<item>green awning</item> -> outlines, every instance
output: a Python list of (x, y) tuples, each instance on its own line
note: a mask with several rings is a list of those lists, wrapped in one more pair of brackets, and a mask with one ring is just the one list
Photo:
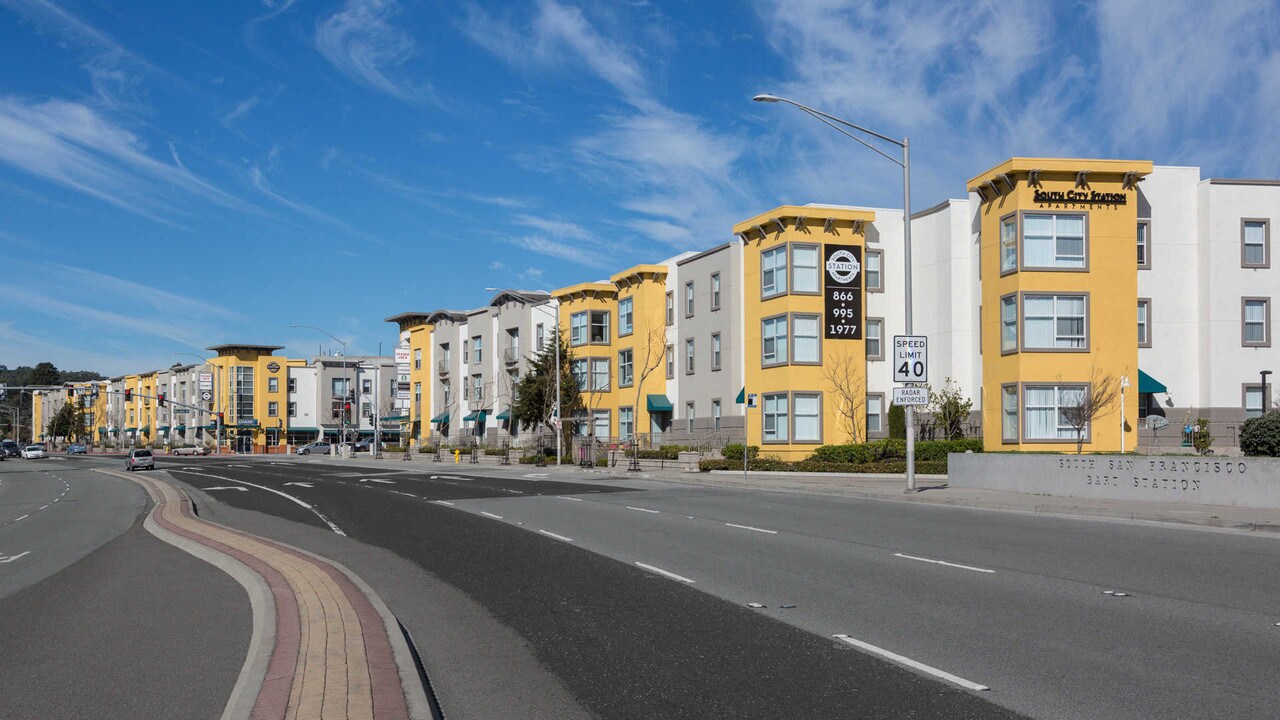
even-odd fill
[(433, 418), (430, 422), (433, 424), (439, 423), (448, 424), (450, 420), (450, 416), (449, 412), (443, 412)]
[(181, 432), (185, 433), (185, 432), (187, 428), (185, 425), (178, 425), (173, 429), (177, 432)]
[(665, 394), (649, 394), (647, 397), (647, 409), (649, 413), (658, 412), (673, 412), (673, 405)]
[(1144, 372), (1139, 369), (1139, 393), (1167, 393), (1167, 387)]
[(736, 397), (734, 402), (737, 404), (743, 404), (746, 402), (745, 393), (745, 385)]
[(487, 410), (479, 410), (464, 417), (462, 422), (479, 422), (484, 420), (488, 412)]
[(289, 427), (286, 432), (292, 434), (297, 433), (315, 433), (319, 432), (319, 429), (315, 427)]
[(511, 410), (507, 409), (495, 416), (495, 419), (499, 421), (509, 421), (511, 418)]
[(409, 419), (409, 415), (400, 415), (398, 416), (394, 416), (384, 417), (380, 418), (380, 421), (386, 423), (403, 422)]
[(160, 432), (165, 432), (169, 430), (170, 430), (170, 426), (165, 425), (167, 426), (160, 426), (156, 429)]
[(149, 434), (150, 432), (150, 426), (148, 425), (149, 426), (144, 426), (138, 429), (141, 434)]
[(103, 427), (99, 427), (101, 428), (98, 428), (98, 434), (101, 436), (105, 436), (107, 433), (107, 429)]
[(200, 427), (205, 430), (213, 431), (217, 429), (217, 425), (216, 422)]
[(131, 427), (126, 427), (128, 428), (124, 428), (123, 432), (128, 433), (132, 433), (137, 431), (137, 428)]
[(326, 435), (339, 435), (341, 432), (341, 430), (336, 428), (324, 428), (323, 433)]

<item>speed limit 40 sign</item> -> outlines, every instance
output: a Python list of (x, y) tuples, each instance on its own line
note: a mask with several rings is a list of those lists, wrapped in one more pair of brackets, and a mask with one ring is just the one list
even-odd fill
[(894, 374), (893, 379), (895, 383), (922, 383), (927, 382), (928, 373), (927, 360), (927, 340), (926, 336), (904, 335), (895, 335), (893, 339), (893, 362)]

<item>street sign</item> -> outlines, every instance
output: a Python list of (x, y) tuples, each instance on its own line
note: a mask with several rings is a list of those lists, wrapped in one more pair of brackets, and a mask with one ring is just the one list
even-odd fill
[(411, 352), (409, 347), (398, 347), (394, 349), (395, 364), (400, 365), (406, 365), (410, 364)]
[(396, 399), (402, 400), (406, 400), (410, 398), (410, 391), (406, 390), (397, 390), (396, 395)]
[(927, 340), (926, 336), (908, 335), (895, 335), (893, 345), (893, 366), (894, 370), (893, 379), (894, 383), (922, 383), (927, 382)]
[(758, 406), (757, 401), (758, 395), (754, 393), (747, 394), (747, 408), (755, 408)]
[(208, 402), (212, 401), (213, 397), (211, 390), (202, 390), (200, 393), (200, 399), (203, 401)]
[(921, 386), (912, 386), (908, 387), (897, 387), (893, 388), (892, 397), (892, 404), (899, 406), (923, 406), (928, 405), (928, 388)]
[(213, 377), (212, 373), (200, 373), (198, 377), (199, 388), (202, 390), (212, 390), (213, 384)]

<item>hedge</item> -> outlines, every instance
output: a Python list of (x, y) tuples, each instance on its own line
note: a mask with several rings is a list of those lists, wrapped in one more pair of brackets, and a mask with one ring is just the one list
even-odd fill
[[(769, 458), (758, 458), (749, 462), (749, 470), (809, 473), (901, 474), (906, 472), (906, 464), (904, 460), (892, 460), (868, 463), (827, 462), (810, 459), (798, 461), (787, 461)], [(721, 460), (704, 460), (699, 463), (700, 471), (723, 470), (738, 471), (742, 470), (741, 461)], [(923, 474), (947, 474), (947, 460), (934, 460), (924, 461), (916, 460), (916, 472)]]
[(1240, 448), (1248, 456), (1263, 456), (1280, 457), (1280, 411), (1273, 411), (1259, 417), (1247, 420), (1241, 427), (1240, 434)]
[[(859, 464), (889, 460), (905, 460), (906, 448), (905, 440), (895, 439), (888, 439), (855, 444), (827, 445), (817, 448), (810, 459), (818, 462), (849, 463)], [(915, 445), (916, 461), (941, 461), (945, 463), (948, 453), (963, 453), (967, 451), (983, 452), (983, 440), (976, 438), (966, 438), (955, 440), (927, 440), (917, 441)]]
[[(732, 443), (725, 446), (722, 450), (722, 455), (725, 460), (733, 460), (739, 463), (743, 460), (743, 445), (739, 443)], [(760, 450), (759, 446), (753, 445), (748, 448), (748, 456), (753, 459), (757, 458)]]

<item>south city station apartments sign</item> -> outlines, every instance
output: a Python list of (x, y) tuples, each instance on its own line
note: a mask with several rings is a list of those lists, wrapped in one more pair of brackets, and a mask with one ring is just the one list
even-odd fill
[(1127, 194), (1122, 192), (1101, 192), (1085, 190), (1050, 191), (1042, 190), (1036, 190), (1032, 200), (1037, 203), (1061, 203), (1099, 205), (1127, 205)]

